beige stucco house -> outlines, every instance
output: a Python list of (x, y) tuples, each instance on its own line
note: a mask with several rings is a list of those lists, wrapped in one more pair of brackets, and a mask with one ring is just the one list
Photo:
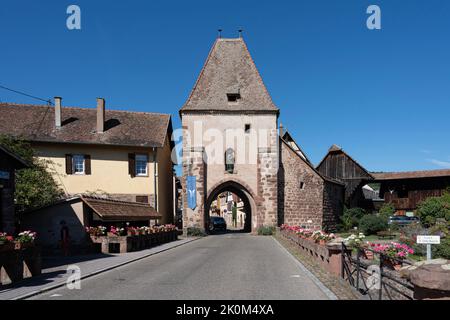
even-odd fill
[(161, 223), (173, 223), (174, 209), (173, 188), (174, 184), (173, 163), (171, 157), (172, 143), (171, 139), (172, 127), (170, 115), (155, 113), (105, 110), (105, 100), (98, 97), (96, 108), (85, 108), (63, 107), (61, 98), (55, 96), (55, 106), (29, 105), (6, 103), (0, 103), (0, 133), (22, 138), (30, 142), (38, 157), (49, 162), (48, 166), (57, 182), (68, 197), (81, 194), (99, 195), (118, 200), (148, 203), (162, 215)]

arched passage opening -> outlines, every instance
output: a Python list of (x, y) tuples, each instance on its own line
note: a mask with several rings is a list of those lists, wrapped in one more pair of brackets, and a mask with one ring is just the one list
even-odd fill
[(235, 181), (227, 181), (215, 187), (210, 191), (206, 201), (205, 214), (205, 230), (210, 230), (210, 218), (214, 216), (219, 216), (224, 218), (227, 223), (227, 230), (247, 232), (252, 232), (252, 225), (255, 218), (256, 209), (253, 197), (249, 190), (241, 184)]

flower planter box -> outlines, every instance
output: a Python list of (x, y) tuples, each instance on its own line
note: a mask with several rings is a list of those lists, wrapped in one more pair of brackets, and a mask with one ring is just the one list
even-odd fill
[(135, 251), (146, 249), (151, 247), (157, 245), (177, 240), (178, 234), (176, 230), (171, 231), (153, 233), (137, 235), (125, 236), (117, 236), (108, 232), (106, 236), (95, 236), (91, 235), (90, 237), (93, 243), (97, 243), (101, 244), (101, 249), (102, 253), (111, 253), (111, 244), (119, 244), (120, 248), (120, 253)]
[(13, 242), (7, 242), (9, 243), (5, 243), (1, 245), (0, 246), (0, 253), (2, 252), (6, 252), (14, 250), (15, 246), (15, 243)]
[(32, 242), (25, 242), (25, 243), (17, 241), (13, 244), (15, 244), (14, 247), (15, 250), (21, 250), (34, 247), (34, 243)]
[(24, 269), (23, 258), (22, 260), (21, 252), (16, 250), (9, 251), (0, 253), (0, 284), (7, 285), (19, 281), (23, 279)]
[(336, 275), (340, 275), (341, 271), (341, 265), (342, 249), (341, 245), (333, 243), (326, 243), (322, 245), (309, 238), (304, 239), (304, 238), (299, 237), (296, 233), (285, 230), (281, 230), (280, 234), (287, 239), (295, 243), (300, 251), (316, 260), (324, 269)]

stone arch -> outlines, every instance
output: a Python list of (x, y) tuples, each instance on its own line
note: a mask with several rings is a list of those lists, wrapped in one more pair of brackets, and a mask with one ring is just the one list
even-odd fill
[(256, 230), (258, 217), (257, 216), (257, 195), (253, 191), (250, 186), (244, 182), (234, 178), (228, 178), (220, 181), (208, 190), (205, 204), (204, 217), (205, 225), (205, 229), (207, 228), (206, 224), (209, 220), (209, 213), (211, 204), (214, 199), (221, 193), (226, 191), (230, 191), (238, 196), (243, 200), (246, 211), (246, 219), (244, 227), (244, 231), (249, 232), (253, 232)]

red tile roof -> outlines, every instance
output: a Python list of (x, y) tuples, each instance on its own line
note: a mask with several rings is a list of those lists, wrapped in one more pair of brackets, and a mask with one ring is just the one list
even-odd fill
[(62, 125), (59, 129), (55, 127), (55, 116), (54, 107), (42, 105), (31, 105), (8, 103), (0, 103), (0, 134), (6, 134), (26, 139), (32, 141), (47, 142), (93, 144), (153, 147), (163, 147), (168, 131), (172, 130), (170, 115), (166, 114), (109, 110), (105, 110), (105, 133), (96, 133), (96, 108), (88, 108), (62, 107)]

